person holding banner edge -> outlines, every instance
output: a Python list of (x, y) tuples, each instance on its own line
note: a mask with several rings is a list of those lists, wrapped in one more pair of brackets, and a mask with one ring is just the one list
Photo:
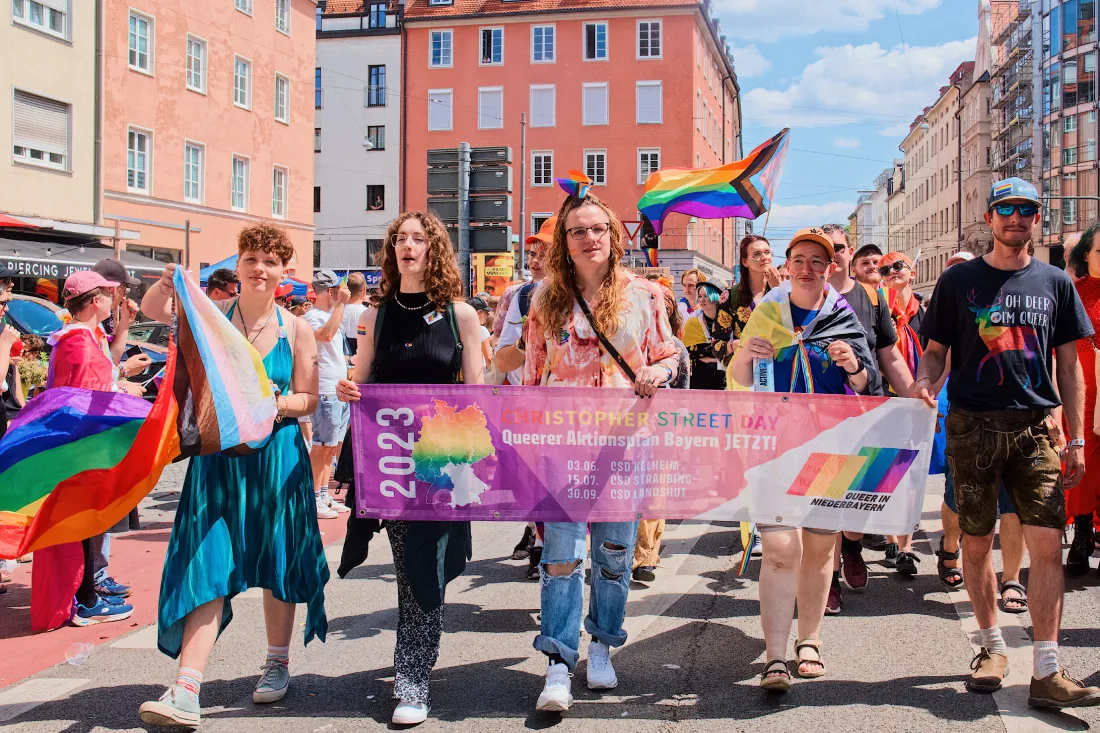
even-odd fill
[[(625, 253), (618, 217), (582, 185), (570, 190), (560, 179), (558, 183), (570, 193), (558, 213), (558, 223), (544, 261), (546, 279), (536, 292), (521, 348), (525, 353), (524, 384), (535, 386), (571, 386), (633, 389), (641, 397), (651, 396), (677, 376), (679, 355), (666, 314), (661, 286), (630, 274), (619, 265)], [(546, 523), (541, 568), (541, 633), (534, 639), (534, 647), (549, 657), (545, 683), (535, 708), (544, 711), (567, 711), (572, 703), (570, 673), (577, 664), (584, 589), (584, 560), (587, 553), (585, 523)], [(610, 648), (624, 645), (627, 635), (623, 629), (638, 522), (591, 522), (592, 584), (585, 628), (592, 638), (588, 648), (587, 686), (592, 690), (614, 689), (619, 682), (610, 658)]]

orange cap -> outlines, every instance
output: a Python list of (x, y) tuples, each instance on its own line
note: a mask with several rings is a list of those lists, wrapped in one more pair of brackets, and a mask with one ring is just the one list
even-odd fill
[(556, 215), (544, 221), (537, 233), (529, 236), (525, 239), (525, 244), (535, 244), (550, 245), (553, 241), (553, 235), (557, 220)]
[(830, 260), (834, 258), (835, 254), (834, 246), (830, 237), (820, 228), (813, 227), (799, 230), (791, 239), (786, 251), (787, 257), (796, 244), (807, 242), (817, 244), (823, 247), (826, 251)]

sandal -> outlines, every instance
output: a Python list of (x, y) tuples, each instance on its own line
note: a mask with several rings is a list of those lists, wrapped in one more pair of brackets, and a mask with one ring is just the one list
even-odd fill
[[(810, 679), (824, 676), (826, 672), (825, 665), (821, 654), (822, 642), (817, 640), (811, 640), (807, 639), (796, 643), (795, 648), (796, 656), (798, 663), (797, 673), (800, 678)], [(815, 651), (817, 658), (813, 659), (803, 654), (803, 650), (808, 648)], [(803, 670), (804, 665), (816, 665), (819, 669)]]
[(761, 676), (760, 687), (765, 690), (774, 691), (785, 692), (789, 690), (792, 684), (792, 679), (785, 660), (773, 660), (767, 663)]
[[(1000, 591), (1001, 598), (1000, 603), (1000, 607), (1003, 612), (1011, 614), (1021, 614), (1028, 611), (1028, 601), (1025, 587), (1017, 581), (1006, 581), (1001, 584)], [(1020, 597), (1010, 597), (1006, 598), (1005, 594), (1007, 590), (1013, 590), (1020, 594)]]
[(942, 536), (939, 548), (935, 553), (938, 559), (937, 566), (937, 570), (940, 580), (948, 590), (957, 590), (963, 588), (965, 582), (960, 567), (947, 567), (945, 563), (952, 560), (958, 561), (962, 552), (958, 548), (954, 553), (950, 553), (944, 550), (944, 544)]

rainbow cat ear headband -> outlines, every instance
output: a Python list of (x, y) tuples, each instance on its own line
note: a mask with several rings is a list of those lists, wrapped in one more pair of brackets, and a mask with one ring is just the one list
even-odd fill
[(568, 170), (568, 177), (554, 179), (560, 188), (569, 195), (578, 199), (582, 199), (587, 195), (592, 183), (588, 176), (582, 172), (575, 170)]

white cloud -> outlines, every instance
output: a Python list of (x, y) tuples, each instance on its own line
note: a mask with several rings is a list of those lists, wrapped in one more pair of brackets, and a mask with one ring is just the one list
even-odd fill
[(833, 140), (834, 147), (841, 148), (857, 148), (861, 147), (862, 143), (861, 139), (850, 137), (838, 137)]
[(887, 126), (881, 129), (879, 134), (883, 136), (904, 139), (908, 134), (910, 130), (911, 122), (901, 122), (896, 124)]
[(895, 4), (899, 15), (916, 15), (937, 8), (943, 0), (717, 0), (716, 9), (725, 32), (732, 37), (768, 42), (791, 36), (808, 36), (823, 32), (864, 32), (874, 22), (893, 15)]
[(937, 100), (939, 88), (947, 84), (949, 76), (961, 62), (972, 59), (976, 44), (976, 38), (947, 42), (936, 46), (884, 48), (877, 43), (815, 48), (816, 60), (804, 68), (797, 80), (782, 89), (753, 88), (745, 92), (742, 104), (747, 123), (770, 127), (796, 126), (811, 127), (851, 124), (861, 122), (880, 122), (886, 129), (882, 133), (901, 138), (908, 130), (908, 124), (923, 108)]
[(769, 70), (772, 66), (771, 61), (764, 57), (755, 44), (742, 47), (732, 46), (734, 65), (737, 76), (742, 79), (758, 76)]
[[(811, 204), (785, 205), (777, 203), (773, 206), (768, 224), (770, 232), (774, 227), (777, 234), (793, 234), (794, 231), (805, 227), (818, 226), (828, 223), (846, 223), (849, 215), (854, 211), (856, 205), (854, 201), (837, 201), (821, 204)], [(764, 223), (759, 220), (754, 224), (754, 230), (761, 229)]]

